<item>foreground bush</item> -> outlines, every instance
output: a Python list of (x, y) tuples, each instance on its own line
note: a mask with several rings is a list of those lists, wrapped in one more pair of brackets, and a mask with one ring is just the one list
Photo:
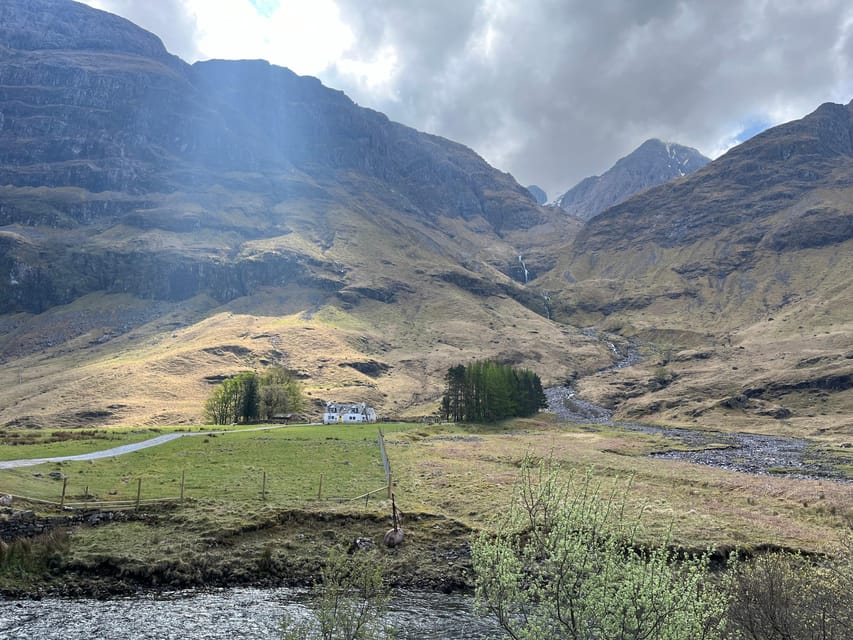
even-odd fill
[(282, 637), (286, 640), (380, 640), (393, 637), (393, 631), (385, 626), (383, 620), (390, 598), (390, 589), (384, 584), (382, 571), (376, 562), (376, 553), (360, 552), (349, 555), (339, 549), (332, 548), (312, 596), (312, 605), (308, 616), (300, 621), (288, 616), (282, 622)]
[(605, 495), (589, 475), (562, 482), (552, 464), (534, 465), (527, 461), (523, 466), (514, 501), (496, 536), (482, 535), (472, 545), (477, 597), (482, 609), (493, 615), (512, 638), (519, 640), (642, 640), (711, 640), (722, 638), (729, 596), (710, 579), (708, 555), (683, 557), (663, 547), (652, 548), (638, 547), (639, 518), (625, 518), (624, 501), (617, 500), (617, 493), (625, 488), (617, 485)]
[(730, 576), (732, 596), (729, 618), (731, 637), (740, 640), (850, 640), (853, 635), (853, 564), (848, 551), (837, 560), (816, 565), (799, 555), (783, 553), (762, 556), (734, 568)]

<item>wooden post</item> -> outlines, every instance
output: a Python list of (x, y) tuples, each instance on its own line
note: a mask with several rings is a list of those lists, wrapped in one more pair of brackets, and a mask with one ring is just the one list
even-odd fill
[(262, 478), (262, 500), (265, 501), (266, 499), (266, 473), (264, 470)]
[(390, 500), (393, 496), (393, 480), (392, 473), (389, 472), (387, 476), (387, 496)]
[(66, 495), (67, 481), (67, 477), (63, 477), (63, 484), (60, 505), (60, 509), (64, 509)]
[(135, 509), (138, 510), (140, 505), (141, 493), (141, 478), (139, 478), (138, 481), (137, 493)]
[(184, 500), (185, 478), (185, 470), (182, 470), (182, 473), (180, 489), (180, 499), (182, 503)]
[(318, 496), (318, 500), (322, 499), (323, 484), (323, 480), (324, 478), (323, 474), (320, 474), (319, 481)]

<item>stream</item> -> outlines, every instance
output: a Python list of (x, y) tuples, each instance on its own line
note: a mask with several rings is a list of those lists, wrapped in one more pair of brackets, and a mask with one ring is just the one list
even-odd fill
[[(286, 614), (297, 620), (306, 615), (307, 592), (291, 589), (234, 588), (207, 592), (189, 591), (163, 595), (103, 600), (46, 598), (39, 600), (0, 600), (0, 640), (35, 638), (42, 640), (80, 640), (87, 639), (132, 640), (200, 639), (207, 640), (232, 639), (255, 640), (280, 638), (280, 620)], [(471, 640), (499, 636), (499, 628), (490, 620), (474, 614), (472, 597), (464, 595), (401, 591), (395, 593), (386, 618), (400, 639)]]
[[(683, 448), (652, 453), (650, 457), (692, 462), (755, 475), (773, 475), (804, 479), (821, 479), (849, 483), (853, 481), (834, 465), (829, 455), (813, 447), (814, 443), (808, 439), (743, 433), (731, 433), (684, 428), (660, 427), (637, 423), (612, 421), (612, 411), (604, 407), (587, 401), (579, 397), (575, 389), (569, 386), (545, 388), (548, 410), (562, 420), (578, 424), (596, 424), (671, 438), (679, 442)], [(615, 363), (599, 371), (610, 371), (629, 367), (640, 362), (641, 358), (637, 343), (630, 343), (621, 350), (612, 342), (607, 343), (615, 358)], [(588, 336), (604, 340), (596, 329), (588, 328), (583, 331)]]
[(636, 423), (617, 422), (612, 420), (612, 412), (606, 408), (581, 399), (571, 386), (545, 388), (549, 411), (556, 414), (560, 419), (573, 423), (605, 425), (625, 430), (663, 436), (678, 441), (687, 450), (672, 450), (653, 453), (650, 457), (685, 461), (717, 467), (733, 471), (758, 475), (783, 475), (790, 478), (813, 479), (822, 479), (849, 483), (853, 481), (831, 463), (827, 455), (811, 447), (813, 443), (807, 439), (744, 433), (730, 433), (683, 428), (661, 427)]

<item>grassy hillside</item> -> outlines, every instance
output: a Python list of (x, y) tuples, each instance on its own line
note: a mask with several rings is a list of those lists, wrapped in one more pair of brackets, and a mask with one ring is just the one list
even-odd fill
[(635, 340), (648, 355), (640, 365), (582, 381), (582, 392), (617, 409), (617, 417), (702, 425), (726, 429), (792, 431), (811, 436), (833, 434), (849, 443), (853, 433), (850, 410), (853, 405), (853, 289), (848, 285), (853, 268), (853, 193), (849, 186), (853, 157), (849, 141), (851, 106), (826, 104), (805, 118), (769, 130), (739, 146), (692, 175), (646, 191), (590, 220), (552, 269), (532, 284), (550, 292), (555, 319), (573, 324), (599, 326)]

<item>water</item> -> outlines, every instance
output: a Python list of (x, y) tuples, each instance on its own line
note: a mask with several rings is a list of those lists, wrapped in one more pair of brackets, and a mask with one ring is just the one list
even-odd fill
[(524, 277), (524, 284), (527, 284), (529, 280), (529, 272), (523, 259), (523, 255), (519, 255), (518, 260), (520, 264), (523, 271)]
[(601, 406), (581, 399), (572, 387), (552, 387), (544, 390), (548, 403), (548, 410), (562, 420), (575, 423), (592, 423), (663, 436), (677, 440), (687, 446), (689, 450), (671, 450), (650, 454), (651, 457), (692, 462), (755, 475), (773, 474), (790, 478), (811, 479), (821, 479), (847, 483), (852, 481), (832, 457), (819, 449), (812, 449), (808, 440), (800, 438), (743, 433), (725, 433), (716, 431), (657, 426), (613, 421), (611, 411)]
[[(41, 640), (195, 640), (230, 640), (234, 638), (257, 640), (280, 637), (280, 620), (285, 613), (298, 618), (306, 614), (306, 592), (290, 589), (235, 588), (208, 592), (181, 592), (157, 596), (145, 596), (107, 600), (45, 598), (41, 600), (0, 600), (0, 640), (37, 638)], [(388, 616), (388, 623), (392, 625), (401, 639), (422, 639), (475, 640), (491, 637), (500, 637), (498, 629), (491, 621), (478, 617), (473, 610), (473, 600), (470, 596), (424, 592), (400, 592), (395, 594)]]

